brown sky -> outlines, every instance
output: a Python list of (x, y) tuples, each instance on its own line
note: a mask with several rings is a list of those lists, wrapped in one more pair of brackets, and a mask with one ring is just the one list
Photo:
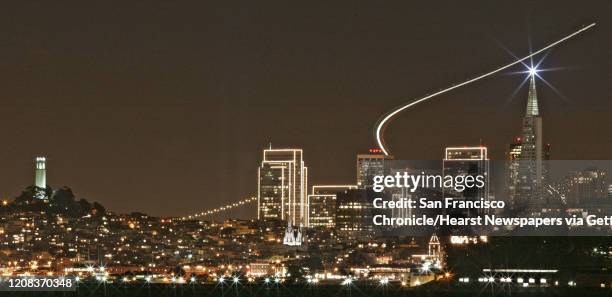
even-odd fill
[[(71, 3), (22, 4), (0, 9), (0, 195), (13, 197), (33, 181), (32, 158), (39, 153), (49, 156), (49, 183), (53, 186), (70, 185), (79, 196), (100, 202), (119, 212), (138, 210), (158, 215), (180, 215), (256, 193), (256, 172), (262, 149), (271, 141), (275, 147), (302, 147), (313, 183), (351, 183), (354, 179), (354, 155), (372, 146), (372, 129), (377, 117), (397, 105), (513, 60), (500, 44), (519, 55), (527, 54), (529, 35), (536, 48), (593, 21), (600, 22), (596, 29), (552, 50), (541, 66), (563, 69), (542, 74), (563, 95), (559, 95), (540, 82), (538, 86), (546, 141), (552, 143), (554, 159), (611, 159), (611, 132), (612, 1), (488, 1), (416, 2), (412, 1), (303, 3), (247, 1), (188, 5), (165, 1), (142, 6), (124, 1), (120, 5)], [(387, 131), (387, 141), (399, 159), (440, 159), (445, 145), (475, 144), (483, 138), (496, 158), (502, 158), (506, 144), (518, 133), (526, 98), (526, 87), (512, 96), (524, 76), (502, 74), (445, 95), (403, 114)], [(245, 216), (254, 212), (250, 209), (236, 214)]]

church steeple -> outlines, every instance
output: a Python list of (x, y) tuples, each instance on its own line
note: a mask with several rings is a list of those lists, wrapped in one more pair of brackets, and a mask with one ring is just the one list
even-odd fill
[(539, 112), (537, 96), (535, 80), (536, 73), (531, 73), (530, 76), (530, 81), (528, 97), (526, 112), (526, 117), (535, 117), (539, 116)]

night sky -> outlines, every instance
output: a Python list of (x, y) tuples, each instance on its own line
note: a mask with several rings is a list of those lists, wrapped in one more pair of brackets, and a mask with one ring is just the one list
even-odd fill
[[(303, 148), (312, 183), (353, 183), (355, 176), (355, 154), (374, 146), (372, 130), (377, 118), (397, 105), (513, 61), (503, 46), (521, 57), (529, 52), (529, 38), (535, 49), (570, 33), (591, 22), (599, 22), (595, 29), (552, 50), (541, 67), (559, 69), (541, 74), (560, 94), (539, 82), (538, 89), (546, 142), (552, 143), (552, 159), (610, 159), (612, 155), (612, 1), (487, 1), (417, 2), (413, 1), (356, 2), (329, 1), (325, 3), (274, 1), (227, 1), (216, 5), (179, 5), (170, 0), (144, 6), (122, 0), (121, 5), (54, 2), (0, 8), (0, 195), (12, 198), (33, 182), (33, 157), (39, 154), (48, 156), (48, 183), (54, 187), (69, 185), (78, 197), (98, 201), (116, 212), (141, 211), (156, 215), (182, 215), (256, 194), (256, 169), (266, 146)], [(386, 139), (396, 159), (442, 159), (444, 146), (478, 144), (481, 138), (489, 147), (493, 158), (502, 159), (506, 146), (519, 132), (527, 94), (526, 85), (512, 96), (525, 76), (508, 73), (525, 70), (519, 67), (432, 100), (402, 114), (386, 131)], [(255, 216), (254, 207), (231, 215)]]

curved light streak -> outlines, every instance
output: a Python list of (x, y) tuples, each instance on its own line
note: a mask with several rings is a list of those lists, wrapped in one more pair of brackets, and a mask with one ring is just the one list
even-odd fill
[(492, 75), (518, 64), (559, 44), (578, 35), (587, 30), (588, 30), (597, 24), (593, 23), (580, 29), (528, 55), (513, 62), (498, 68), (492, 71), (455, 85), (418, 99), (410, 103), (398, 108), (387, 114), (380, 120), (376, 126), (375, 137), (378, 145), (385, 155), (389, 155), (389, 151), (385, 147), (384, 140), (382, 134), (384, 128), (387, 122), (397, 114), (402, 111), (436, 96), (443, 94), (455, 89), (469, 84)]

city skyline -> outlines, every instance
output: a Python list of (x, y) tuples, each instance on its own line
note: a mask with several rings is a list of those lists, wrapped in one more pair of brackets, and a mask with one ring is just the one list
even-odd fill
[[(370, 132), (377, 116), (408, 98), (431, 91), (488, 69), (512, 58), (492, 38), (520, 56), (528, 51), (527, 37), (530, 33), (534, 48), (578, 26), (597, 19), (605, 9), (604, 3), (576, 10), (561, 6), (554, 8), (555, 18), (543, 4), (535, 4), (530, 12), (516, 8), (502, 13), (502, 8), (474, 18), (465, 31), (457, 32), (452, 25), (460, 20), (448, 8), (440, 13), (450, 20), (416, 30), (392, 22), (425, 23), (404, 7), (398, 7), (406, 16), (391, 13), (388, 21), (373, 24), (371, 28), (347, 29), (342, 24), (372, 23), (372, 16), (365, 8), (353, 7), (354, 16), (337, 7), (320, 18), (334, 28), (344, 28), (345, 37), (335, 40), (331, 31), (314, 36), (299, 31), (289, 39), (296, 42), (278, 53), (242, 35), (211, 50), (218, 51), (233, 49), (235, 58), (247, 53), (233, 47), (241, 41), (252, 43), (259, 55), (269, 55), (261, 64), (253, 65), (248, 58), (218, 61), (215, 72), (189, 71), (190, 59), (171, 59), (169, 64), (156, 64), (157, 58), (166, 58), (164, 52), (149, 52), (137, 47), (143, 56), (134, 61), (135, 70), (114, 69), (130, 56), (126, 51), (135, 45), (119, 36), (106, 36), (106, 41), (118, 41), (116, 52), (106, 45), (100, 52), (92, 49), (97, 43), (90, 39), (73, 47), (83, 51), (73, 57), (60, 52), (72, 34), (60, 35), (58, 41), (44, 39), (39, 45), (27, 39), (58, 28), (42, 28), (45, 18), (24, 28), (8, 27), (13, 39), (0, 50), (17, 59), (7, 63), (7, 72), (26, 83), (10, 85), (5, 91), (6, 106), (2, 115), (2, 133), (8, 144), (0, 158), (2, 166), (12, 170), (0, 173), (0, 195), (13, 199), (31, 180), (31, 159), (38, 154), (47, 155), (49, 164), (48, 184), (55, 187), (70, 186), (78, 196), (101, 202), (112, 210), (122, 212), (138, 210), (157, 215), (185, 215), (196, 209), (233, 202), (256, 193), (255, 178), (261, 150), (271, 141), (275, 147), (298, 147), (304, 149), (313, 184), (351, 184), (354, 180), (354, 157), (374, 146)], [(508, 141), (519, 135), (526, 91), (525, 87), (512, 96), (524, 75), (500, 75), (419, 108), (419, 112), (402, 117), (387, 133), (397, 159), (438, 159), (447, 145), (472, 145), (484, 139), (493, 159), (502, 159)], [(543, 68), (566, 68), (541, 74), (564, 95), (562, 97), (541, 83), (537, 92), (547, 116), (546, 127), (558, 127), (545, 133), (545, 141), (553, 144), (554, 159), (606, 159), (612, 147), (598, 133), (612, 126), (606, 116), (612, 109), (609, 102), (609, 48), (605, 36), (610, 24), (602, 23), (600, 27), (576, 41), (554, 50), (544, 59)], [(94, 62), (91, 71), (75, 64), (92, 56), (110, 58), (109, 69)], [(304, 72), (281, 78), (274, 73), (292, 74), (285, 69), (287, 55), (295, 55), (295, 66)], [(330, 46), (348, 54), (344, 61), (338, 54), (327, 58), (321, 53)], [(308, 24), (305, 14), (297, 14), (290, 23), (300, 28)], [(174, 56), (186, 49), (178, 42), (163, 48)], [(315, 41), (314, 53), (297, 52), (301, 43)], [(479, 28), (494, 18), (505, 20), (491, 29)], [(217, 87), (213, 93), (199, 89), (200, 80)], [(285, 118), (270, 110), (296, 110), (301, 111)], [(462, 61), (443, 55), (451, 44)], [(67, 68), (58, 76), (50, 75), (59, 63), (66, 63)], [(87, 29), (95, 36), (104, 31), (94, 22)], [(249, 24), (249, 14), (234, 18), (238, 24)], [(272, 29), (264, 24), (250, 32), (260, 34)], [(201, 69), (212, 60), (204, 57), (193, 69)], [(448, 121), (437, 121), (441, 107), (449, 109), (444, 114)], [(175, 81), (162, 74), (167, 70), (181, 76)], [(116, 16), (121, 24), (134, 25), (124, 16)], [(272, 36), (286, 36), (282, 29), (271, 30)], [(150, 32), (146, 26), (127, 35)], [(427, 131), (420, 130), (422, 121), (431, 123)], [(27, 71), (29, 65), (40, 71), (38, 76)], [(467, 54), (477, 47), (482, 57)], [(386, 33), (390, 35), (368, 38), (369, 34)], [(167, 199), (171, 196), (174, 203), (169, 210)], [(317, 63), (308, 68), (309, 56)], [(418, 63), (411, 56), (424, 56)], [(223, 73), (221, 82), (212, 77)], [(269, 17), (284, 17), (271, 11)], [(199, 31), (209, 26), (195, 24)], [(23, 88), (24, 84), (37, 86), (32, 89)], [(205, 46), (197, 41), (193, 48)], [(578, 130), (576, 122), (586, 126)], [(189, 58), (199, 57), (190, 51)], [(85, 74), (82, 80), (76, 74)]]
[(9, 3), (0, 11), (0, 99), (0, 295), (125, 296), (290, 296), (294, 297), (361, 296), (599, 296), (612, 293), (612, 143), (608, 135), (612, 128), (612, 1), (598, 0), (581, 3), (548, 0), (412, 2), (408, 1), (374, 2), (337, 1), (326, 3), (249, 2), (231, 3), (153, 1), (141, 3)]

